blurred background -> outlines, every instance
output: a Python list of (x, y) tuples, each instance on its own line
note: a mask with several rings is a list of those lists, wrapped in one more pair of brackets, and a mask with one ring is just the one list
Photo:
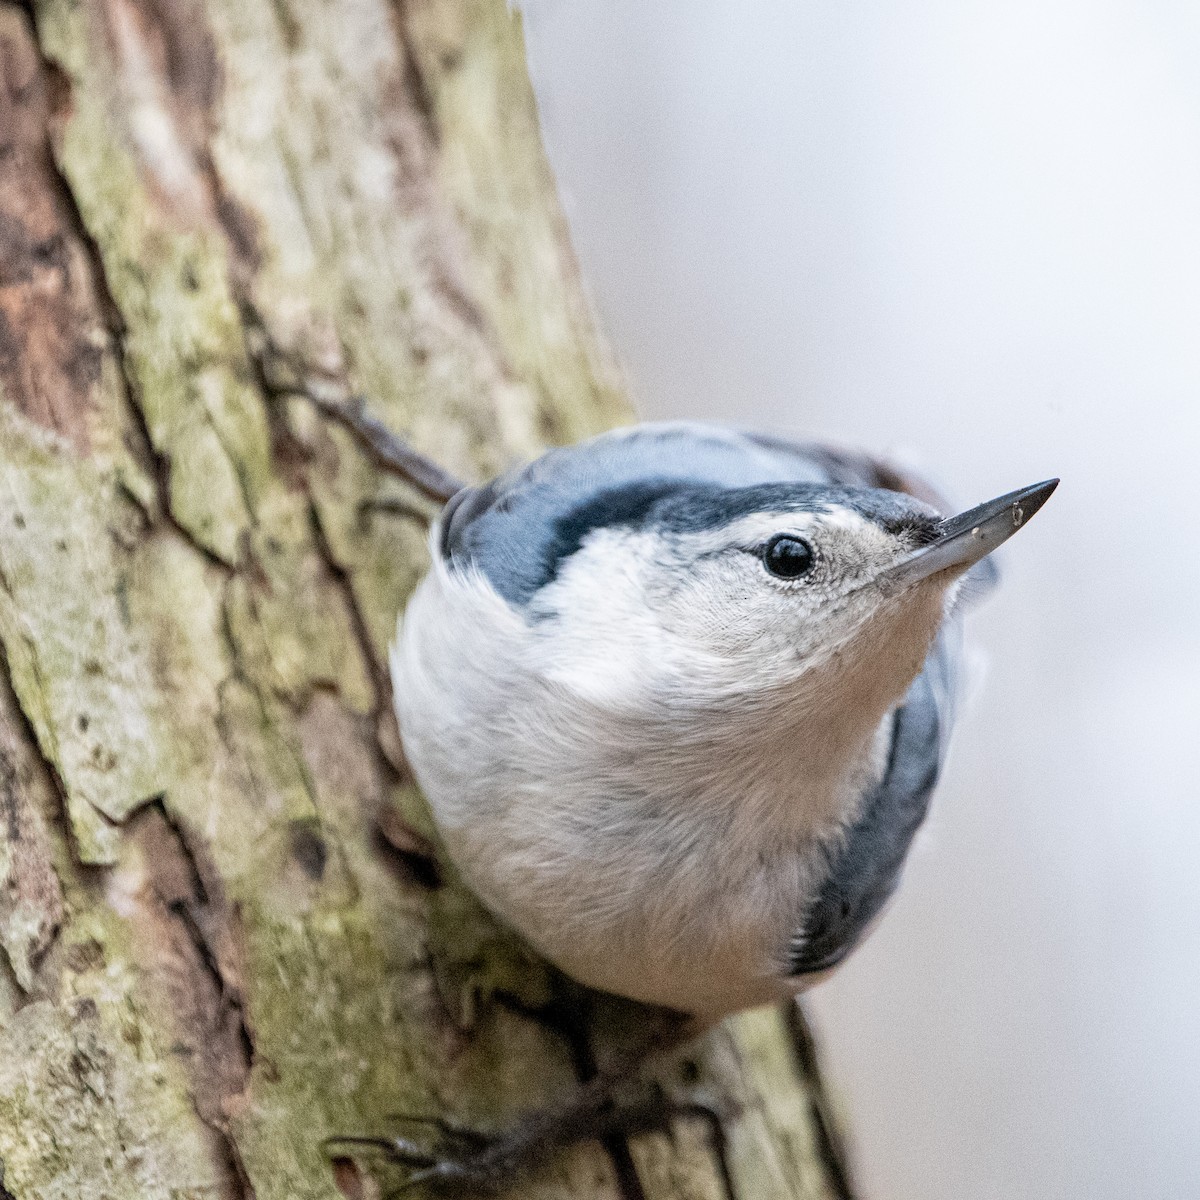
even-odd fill
[(1004, 587), (969, 623), (986, 666), (959, 731), (933, 816), (912, 857), (901, 896), (870, 944), (812, 998), (834, 1086), (852, 1119), (859, 1180), (869, 1200), (1194, 1200), (1200, 1192), (1200, 548), (1196, 475), (1200, 448), (1200, 14), (1194, 0), (916, 0), (832, 5), (803, 0), (592, 0), (523, 0), (529, 48), (548, 143), (594, 300), (645, 417), (694, 416), (850, 441), (922, 464), (963, 506), (1055, 473), (1064, 483), (1041, 517), (1003, 554)]

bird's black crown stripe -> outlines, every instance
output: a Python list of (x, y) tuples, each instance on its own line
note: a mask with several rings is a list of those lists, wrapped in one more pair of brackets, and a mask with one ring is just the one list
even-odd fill
[[(917, 545), (934, 538), (935, 518), (914, 510), (912, 500), (889, 492), (822, 485), (771, 483), (738, 488), (678, 480), (650, 479), (595, 492), (584, 501), (545, 521), (529, 520), (523, 541), (515, 544), (502, 566), (509, 573), (507, 599), (523, 602), (556, 578), (567, 560), (577, 553), (590, 534), (605, 528), (655, 528), (671, 536), (717, 529), (745, 516), (762, 511), (809, 513), (828, 511), (832, 505), (854, 509), (894, 533), (907, 533)], [(443, 536), (443, 553), (471, 553), (486, 535), (498, 541), (504, 533), (496, 525), (503, 516), (488, 489), (480, 489), (452, 512)], [(480, 526), (464, 539), (467, 521)], [(522, 506), (519, 500), (513, 504), (514, 518)], [(536, 507), (536, 496), (525, 501)], [(507, 591), (493, 578), (502, 594)]]

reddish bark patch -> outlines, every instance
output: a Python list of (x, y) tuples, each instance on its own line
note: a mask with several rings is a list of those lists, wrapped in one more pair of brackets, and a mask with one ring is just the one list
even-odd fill
[(88, 449), (90, 418), (98, 403), (102, 355), (108, 339), (93, 285), (87, 249), (77, 230), (74, 214), (50, 153), (49, 133), (53, 85), (37, 51), (26, 15), (18, 9), (0, 6), (0, 385), (5, 401), (33, 421), (62, 435), (82, 454)]
[(364, 1200), (365, 1192), (361, 1173), (352, 1159), (344, 1158), (335, 1158), (332, 1162), (334, 1181), (340, 1192), (350, 1200)]
[(194, 1110), (213, 1134), (224, 1177), (220, 1181), (220, 1195), (228, 1200), (254, 1200), (254, 1190), (230, 1128), (230, 1117), (244, 1106), (255, 1052), (244, 1002), (240, 923), (236, 909), (227, 902), (217, 873), (202, 842), (171, 820), (160, 800), (147, 806), (127, 823), (128, 834), (140, 851), (143, 879), (132, 924), (141, 945), (138, 956), (154, 985), (166, 994), (164, 1009), (172, 1015), (173, 1052), (178, 1055), (188, 1073)]
[(5, 845), (7, 865), (0, 873), (0, 942), (18, 978), (28, 981), (33, 977), (65, 918), (64, 903), (60, 882), (52, 862), (50, 843), (40, 812), (53, 794), (53, 785), (41, 760), (33, 748), (0, 656), (0, 841)]
[(173, 1020), (174, 1049), (188, 1069), (193, 1101), (198, 1115), (223, 1141), (235, 1195), (252, 1195), (229, 1131), (229, 1115), (243, 1103), (253, 1060), (253, 1044), (244, 1005), (239, 926), (236, 910), (225, 900), (218, 876), (200, 844), (169, 819), (160, 801), (144, 808), (128, 824), (129, 835), (141, 851), (144, 880), (133, 922), (144, 948), (139, 956), (165, 993)]
[(425, 889), (437, 888), (441, 881), (434, 844), (408, 823), (386, 797), (394, 772), (372, 735), (373, 723), (369, 718), (351, 716), (327, 693), (315, 693), (301, 716), (300, 735), (306, 764), (322, 794), (352, 796), (365, 823), (373, 829), (375, 850), (403, 882)]

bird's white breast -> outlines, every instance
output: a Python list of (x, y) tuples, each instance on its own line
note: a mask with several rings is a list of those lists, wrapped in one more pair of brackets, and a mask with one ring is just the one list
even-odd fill
[[(816, 884), (812, 833), (853, 817), (856, 800), (879, 776), (886, 754), (887, 722), (872, 725), (851, 760), (810, 770), (796, 735), (804, 712), (778, 705), (734, 704), (717, 720), (686, 698), (745, 690), (746, 680), (720, 679), (720, 659), (699, 665), (671, 647), (671, 631), (653, 627), (632, 580), (610, 577), (601, 596), (565, 578), (557, 614), (531, 620), (502, 601), (481, 574), (451, 570), (435, 555), (435, 566), (409, 602), (392, 655), (396, 709), (407, 756), (433, 810), (451, 856), (481, 899), (568, 973), (587, 984), (650, 1002), (716, 1016), (793, 991), (782, 978), (786, 948)], [(613, 636), (582, 641), (548, 636), (549, 622), (582, 617), (591, 603), (611, 625)], [(656, 670), (629, 677), (615, 648), (640, 638), (654, 641)]]

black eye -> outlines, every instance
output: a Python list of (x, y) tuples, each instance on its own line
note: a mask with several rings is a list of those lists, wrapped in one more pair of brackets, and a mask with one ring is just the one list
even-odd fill
[(767, 570), (776, 576), (787, 579), (794, 579), (802, 576), (810, 570), (814, 562), (814, 554), (808, 543), (798, 538), (788, 535), (776, 535), (765, 545), (763, 552), (763, 561)]

